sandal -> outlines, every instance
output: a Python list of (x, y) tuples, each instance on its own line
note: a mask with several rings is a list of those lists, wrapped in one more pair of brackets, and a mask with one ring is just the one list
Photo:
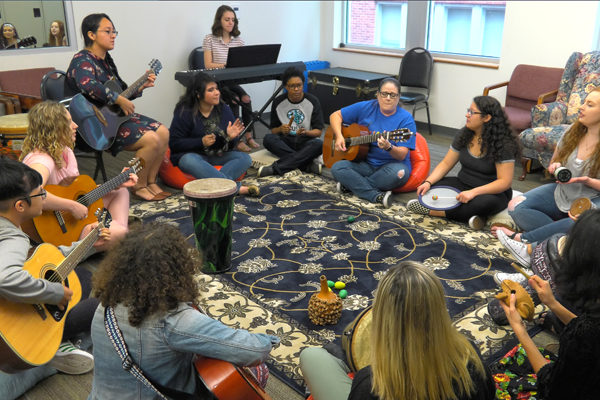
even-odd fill
[(244, 141), (240, 140), (237, 145), (236, 148), (237, 150), (245, 152), (252, 152), (252, 149), (245, 144)]
[(260, 148), (260, 146), (251, 136), (250, 138), (246, 138), (245, 143), (252, 148)]
[(515, 237), (518, 232), (515, 230), (513, 230), (513, 227), (503, 223), (493, 223), (490, 228), (490, 230), (492, 233), (493, 235), (494, 231), (493, 227), (500, 228), (505, 228), (512, 232), (512, 234), (506, 234), (509, 238), (514, 240)]
[[(163, 200), (168, 196), (166, 196), (162, 194), (156, 194), (147, 186), (143, 186), (145, 187), (138, 188), (132, 187), (131, 189), (131, 193), (132, 195), (137, 197), (142, 200), (147, 201), (159, 201)], [(147, 199), (143, 197), (138, 195), (136, 191), (147, 189), (150, 194), (154, 194), (154, 197), (150, 199)]]
[(157, 193), (148, 187), (148, 186), (153, 185), (151, 184), (156, 184), (156, 180), (155, 182), (147, 182), (147, 186), (149, 191), (154, 194), (157, 195), (161, 194), (166, 196), (165, 197), (165, 198), (173, 195), (171, 192), (163, 191)]
[(252, 196), (253, 197), (258, 197), (260, 194), (260, 190), (258, 186), (254, 185), (248, 185), (248, 195)]

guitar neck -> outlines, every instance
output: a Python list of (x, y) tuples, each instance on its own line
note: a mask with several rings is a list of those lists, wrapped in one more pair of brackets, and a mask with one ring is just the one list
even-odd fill
[(122, 96), (128, 99), (131, 99), (139, 90), (147, 80), (149, 76), (149, 75), (154, 73), (153, 69), (151, 69), (143, 75), (136, 81), (125, 90), (121, 95)]
[(81, 242), (60, 264), (56, 269), (56, 271), (60, 276), (63, 281), (66, 279), (87, 253), (100, 236), (100, 229), (104, 228), (103, 223), (100, 223), (97, 228), (92, 230)]
[(111, 191), (115, 189), (125, 182), (129, 179), (129, 174), (133, 172), (132, 170), (128, 169), (127, 170), (118, 175), (104, 184), (99, 186), (76, 201), (88, 207), (102, 197)]
[(376, 141), (381, 137), (389, 137), (389, 133), (378, 133), (374, 134), (356, 137), (351, 138), (349, 146), (355, 146), (363, 144), (371, 143)]

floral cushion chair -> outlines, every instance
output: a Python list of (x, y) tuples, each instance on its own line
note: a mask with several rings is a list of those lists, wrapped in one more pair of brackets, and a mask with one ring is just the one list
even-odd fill
[[(520, 135), (523, 148), (523, 158), (539, 160), (544, 168), (548, 167), (558, 141), (571, 125), (577, 120), (579, 110), (586, 96), (600, 84), (600, 51), (583, 54), (575, 51), (567, 62), (563, 76), (559, 87), (556, 102), (537, 105), (531, 110), (532, 122), (532, 128), (524, 130)], [(525, 168), (519, 180), (523, 180), (527, 174)]]

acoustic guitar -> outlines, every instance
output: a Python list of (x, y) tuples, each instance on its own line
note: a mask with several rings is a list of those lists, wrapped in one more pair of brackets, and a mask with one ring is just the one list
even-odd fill
[(218, 400), (273, 400), (258, 384), (252, 373), (246, 370), (226, 361), (201, 356), (193, 363), (201, 379), (205, 385), (213, 394)]
[[(73, 200), (85, 206), (90, 210), (104, 207), (102, 197), (128, 180), (131, 173), (139, 173), (145, 166), (144, 160), (140, 158), (135, 158), (129, 162), (130, 168), (100, 186), (96, 185), (92, 178), (84, 174), (73, 178), (67, 178), (58, 185), (46, 185), (44, 189), (56, 196)], [(36, 241), (48, 243), (55, 245), (69, 245), (78, 240), (84, 227), (89, 224), (95, 222), (95, 218), (91, 212), (84, 220), (78, 220), (68, 211), (54, 211), (44, 210), (41, 215), (22, 225), (23, 231)]]
[(335, 151), (335, 135), (331, 125), (327, 130), (324, 138), (323, 151), (323, 159), (326, 167), (331, 168), (335, 162), (342, 160), (356, 161), (360, 161), (366, 158), (371, 143), (376, 141), (380, 138), (397, 141), (406, 141), (414, 134), (407, 128), (403, 128), (388, 132), (370, 134), (367, 127), (357, 124), (353, 124), (349, 126), (342, 126), (342, 135), (345, 140), (346, 151)]
[[(71, 100), (69, 108), (73, 121), (78, 125), (78, 130), (79, 135), (90, 148), (97, 151), (102, 151), (106, 150), (114, 143), (118, 130), (122, 123), (130, 119), (132, 115), (125, 115), (120, 107), (117, 105), (106, 106), (99, 108), (82, 94), (77, 94)], [(125, 98), (130, 99), (135, 95), (147, 80), (150, 74), (158, 75), (162, 69), (162, 65), (159, 60), (154, 59), (149, 63), (150, 69), (136, 81), (124, 91), (118, 83), (114, 81), (108, 81), (103, 85), (110, 90), (118, 93)]]
[(16, 44), (5, 47), (7, 49), (25, 48), (29, 47), (34, 46), (37, 44), (37, 39), (33, 36), (26, 36), (26, 37), (19, 39)]
[(98, 210), (96, 214), (99, 224), (97, 228), (91, 231), (71, 253), (65, 258), (57, 248), (50, 244), (41, 244), (24, 264), (23, 269), (27, 271), (35, 278), (62, 283), (73, 291), (73, 296), (65, 309), (61, 311), (57, 305), (16, 303), (0, 297), (0, 362), (0, 370), (7, 373), (13, 373), (45, 364), (53, 358), (61, 343), (66, 316), (75, 305), (80, 301), (82, 292), (80, 282), (73, 270), (87, 253), (100, 236), (101, 229), (110, 227), (110, 218), (108, 212)]

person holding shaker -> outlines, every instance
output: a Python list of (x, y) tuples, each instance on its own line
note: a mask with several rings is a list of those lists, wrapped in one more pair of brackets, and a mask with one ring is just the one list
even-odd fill
[(581, 199), (588, 199), (588, 207), (597, 207), (600, 202), (600, 86), (589, 93), (579, 111), (579, 118), (565, 133), (557, 145), (547, 171), (555, 176), (558, 181), (541, 186), (511, 200), (508, 206), (509, 213), (523, 233), (517, 233), (505, 227), (493, 226), (491, 231), (520, 264), (529, 267), (531, 250), (540, 242), (557, 233), (567, 233), (570, 229), (577, 217), (573, 212), (573, 206), (581, 203)]

